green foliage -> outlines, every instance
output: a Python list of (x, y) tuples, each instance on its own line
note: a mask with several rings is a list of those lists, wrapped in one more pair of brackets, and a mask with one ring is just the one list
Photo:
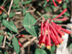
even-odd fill
[(51, 53), (53, 53), (54, 52), (56, 48), (54, 44), (51, 48)]
[(32, 35), (37, 37), (37, 34), (34, 26), (31, 25), (33, 25), (37, 22), (36, 21), (34, 17), (29, 13), (26, 13), (26, 14), (23, 20), (23, 25), (28, 32)]
[(35, 54), (47, 54), (45, 50), (41, 49), (36, 49)]
[(15, 50), (17, 54), (19, 53), (20, 49), (17, 38), (15, 37), (13, 37), (13, 42), (14, 50)]
[(30, 1), (22, 2), (22, 4), (27, 4), (31, 3), (32, 0)]
[(54, 9), (58, 8), (52, 5), (49, 5)]
[(3, 25), (9, 29), (10, 30), (14, 32), (18, 33), (18, 31), (16, 27), (13, 23), (12, 20), (10, 24), (7, 20), (3, 20)]
[(3, 35), (0, 35), (0, 47), (2, 42), (3, 38)]
[(5, 50), (4, 54), (8, 54)]
[(65, 9), (66, 7), (67, 9), (67, 5), (64, 3), (62, 7)]
[(2, 16), (3, 18), (7, 18), (7, 15), (3, 14)]
[(45, 15), (44, 18), (46, 19), (51, 18), (47, 15)]
[(13, 35), (9, 32), (6, 33), (11, 37)]
[[(19, 37), (17, 41), (17, 37), (13, 36), (15, 37), (11, 37), (15, 34), (15, 35), (18, 34), (20, 34), (17, 36), (22, 35), (20, 33), (23, 31), (19, 31), (19, 32), (17, 31), (23, 29), (22, 26), (20, 29), (19, 26), (17, 30), (17, 28), (14, 24), (13, 22), (15, 20), (23, 20), (23, 23), (21, 26), (23, 25), (24, 27), (25, 30), (26, 29), (24, 33), (23, 34), (27, 34), (30, 33), (31, 35), (36, 37), (39, 36), (39, 35), (41, 31), (39, 32), (41, 26), (40, 22), (41, 23), (42, 18), (45, 18), (46, 20), (50, 18), (51, 19), (55, 18), (56, 16), (53, 14), (57, 14), (57, 15), (61, 13), (66, 7), (67, 9), (67, 11), (61, 16), (69, 16), (70, 18), (70, 15), (69, 6), (67, 6), (71, 4), (67, 3), (71, 1), (67, 0), (61, 2), (63, 3), (59, 4), (57, 1), (58, 0), (54, 0), (56, 4), (57, 4), (57, 7), (54, 6), (53, 1), (53, 0), (49, 0), (49, 2), (46, 1), (48, 0), (35, 0), (37, 1), (31, 0), (13, 0), (13, 3), (11, 8), (10, 11), (9, 15), (6, 13), (8, 13), (11, 1), (12, 0), (0, 0), (0, 5), (5, 7), (4, 11), (3, 9), (2, 11), (3, 11), (1, 15), (0, 13), (0, 25), (1, 23), (0, 28), (0, 47), (2, 43), (3, 45), (3, 41), (5, 41), (3, 40), (5, 35), (3, 33), (1, 36), (1, 33), (7, 32), (7, 35), (9, 39), (8, 41), (7, 37), (5, 42), (7, 47), (8, 45), (9, 47), (7, 48), (12, 48), (13, 51), (13, 47), (15, 51), (17, 54), (21, 54), (19, 53), (20, 51), (19, 42), (18, 44)], [(42, 49), (36, 49), (35, 54), (54, 54), (55, 49), (56, 49), (55, 45), (53, 45), (52, 47), (51, 45), (51, 50), (49, 50), (45, 48), (47, 46), (42, 46)], [(8, 54), (8, 52), (5, 48), (5, 51), (1, 51), (4, 49), (0, 49), (0, 53), (7, 54)], [(31, 13), (26, 12), (26, 10), (33, 10), (34, 7), (35, 9), (35, 11), (33, 12), (29, 12)], [(53, 21), (56, 23), (61, 23), (64, 21)], [(14, 17), (15, 15), (20, 17), (21, 18), (16, 18), (14, 19)], [(17, 21), (18, 26), (20, 23), (22, 23), (21, 21)], [(22, 13), (18, 15), (17, 13), (16, 15), (16, 12), (20, 12)], [(69, 49), (72, 48), (72, 44), (70, 44)], [(22, 17), (20, 16), (24, 16), (24, 20)], [(7, 18), (9, 18), (9, 21), (7, 21)], [(58, 10), (59, 11), (54, 11), (54, 10)], [(35, 20), (39, 20), (39, 22), (37, 21)], [(25, 33), (26, 31), (29, 33)], [(49, 23), (51, 23), (50, 20)], [(4, 28), (5, 27), (5, 29), (1, 29)], [(12, 21), (10, 20), (14, 20), (13, 21)]]
[(45, 7), (47, 5), (47, 1), (45, 0), (44, 1), (43, 7)]
[(10, 13), (9, 16), (9, 18), (11, 18), (16, 14), (14, 13)]
[(19, 4), (19, 0), (14, 0), (14, 4), (18, 5)]
[(69, 1), (69, 0), (65, 0), (67, 4)]
[(64, 21), (53, 21), (56, 23), (62, 23)]
[(25, 7), (23, 10), (23, 15), (25, 15), (26, 11)]

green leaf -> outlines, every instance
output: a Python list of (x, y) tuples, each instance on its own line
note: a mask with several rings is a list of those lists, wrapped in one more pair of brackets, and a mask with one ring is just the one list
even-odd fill
[(2, 42), (3, 38), (3, 35), (0, 35), (0, 47)]
[(69, 1), (69, 0), (65, 0), (67, 4)]
[(25, 7), (23, 10), (23, 15), (25, 15), (26, 11)]
[(69, 16), (71, 15), (68, 13), (64, 13), (64, 15)]
[(16, 6), (19, 2), (19, 0), (14, 0), (14, 4), (16, 4)]
[(54, 9), (58, 8), (53, 5), (49, 5)]
[(17, 54), (19, 53), (20, 49), (17, 38), (15, 37), (13, 37), (13, 42), (14, 50), (15, 50)]
[(4, 54), (8, 54), (5, 50)]
[(52, 46), (51, 48), (51, 52), (52, 54), (55, 50), (55, 46)]
[(7, 20), (3, 20), (3, 25), (9, 29), (10, 30), (17, 33), (18, 31), (15, 25), (8, 22)]
[(45, 50), (41, 49), (36, 49), (35, 54), (47, 54)]
[(48, 15), (44, 15), (45, 20), (46, 19), (50, 18)]
[(53, 16), (52, 19), (53, 19), (57, 16)]
[(48, 12), (52, 11), (50, 7), (48, 7), (44, 8), (45, 11)]
[(1, 30), (0, 29), (0, 33), (3, 33), (5, 31)]
[(2, 17), (5, 18), (8, 16), (4, 14), (3, 13)]
[(27, 4), (31, 3), (32, 0), (30, 1), (22, 2), (22, 4)]
[(2, 53), (1, 49), (0, 52), (1, 53)]
[(9, 47), (13, 48), (13, 47), (10, 43), (9, 45), (7, 41), (5, 42)]
[(37, 22), (33, 16), (29, 13), (26, 13), (26, 14), (23, 20), (23, 25), (28, 32), (32, 35), (37, 37), (37, 34), (34, 26), (31, 25), (33, 25)]
[(47, 4), (47, 1), (45, 0), (43, 6), (44, 8)]
[(64, 3), (62, 7), (65, 9), (66, 7), (67, 9), (67, 5)]
[(70, 48), (72, 48), (72, 42), (69, 47)]
[(62, 23), (64, 21), (53, 21), (56, 23)]
[(11, 37), (13, 35), (9, 32), (6, 33)]
[(20, 5), (18, 4), (14, 6), (11, 6), (15, 9), (20, 7)]
[(9, 18), (11, 18), (16, 14), (14, 13), (10, 13), (9, 16)]

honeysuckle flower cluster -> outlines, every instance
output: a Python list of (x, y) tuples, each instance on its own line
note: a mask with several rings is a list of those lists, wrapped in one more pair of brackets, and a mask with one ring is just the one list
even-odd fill
[(43, 18), (41, 24), (41, 33), (39, 41), (39, 43), (37, 43), (42, 45), (40, 46), (46, 46), (48, 48), (46, 49), (51, 49), (51, 45), (54, 44), (58, 47), (60, 43), (64, 42), (63, 41), (62, 36), (66, 34), (65, 33), (71, 34), (70, 33), (72, 32), (70, 31), (65, 29), (53, 22), (54, 21), (59, 21), (57, 20), (62, 21), (64, 21), (68, 19), (66, 17), (62, 19), (58, 19), (58, 17), (59, 17), (67, 11), (67, 9), (65, 9), (60, 13), (62, 14), (60, 14), (56, 17), (55, 18), (46, 20)]
[[(52, 0), (55, 7), (57, 7), (57, 5), (55, 1), (53, 0)], [(56, 0), (60, 5), (62, 2), (62, 0)], [(49, 0), (46, 1), (49, 2)]]

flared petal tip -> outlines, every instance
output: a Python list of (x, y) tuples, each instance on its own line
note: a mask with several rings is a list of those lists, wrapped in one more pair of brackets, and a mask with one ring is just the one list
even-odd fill
[(59, 43), (58, 45), (55, 46), (59, 47)]
[(47, 46), (47, 49), (51, 50), (51, 46)]
[(3, 13), (1, 12), (0, 12), (1, 15)]
[(61, 2), (63, 1), (59, 1), (59, 4), (63, 3)]
[(45, 46), (45, 44), (43, 43), (41, 43), (41, 46)]

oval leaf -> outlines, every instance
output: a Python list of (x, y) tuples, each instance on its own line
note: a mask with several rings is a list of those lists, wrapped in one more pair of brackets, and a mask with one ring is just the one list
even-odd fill
[(36, 49), (35, 54), (47, 54), (45, 50), (41, 49)]
[(16, 52), (18, 54), (20, 50), (17, 38), (15, 36), (13, 39), (13, 43), (14, 49)]
[(19, 0), (14, 0), (14, 4), (18, 4)]
[(23, 20), (23, 25), (28, 32), (32, 35), (37, 37), (37, 35), (35, 27), (33, 26), (32, 25), (36, 23), (36, 21), (34, 17), (29, 13), (26, 13), (26, 14)]
[(13, 23), (9, 23), (7, 20), (3, 20), (3, 25), (9, 29), (10, 30), (17, 33), (18, 31), (16, 27)]
[(14, 13), (10, 13), (9, 16), (9, 18), (11, 18), (16, 14)]
[(64, 2), (63, 7), (64, 9), (68, 7), (67, 6)]

